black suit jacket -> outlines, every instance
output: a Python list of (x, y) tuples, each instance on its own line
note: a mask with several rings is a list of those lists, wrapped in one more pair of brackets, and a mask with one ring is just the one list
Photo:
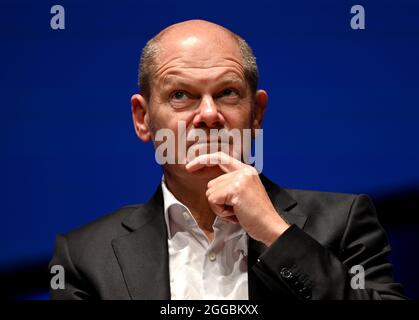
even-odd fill
[[(262, 181), (274, 206), (284, 219), (292, 226), (269, 247), (250, 238), (248, 245), (248, 267), (249, 299), (403, 299), (401, 286), (393, 281), (391, 264), (387, 260), (390, 249), (385, 233), (378, 221), (373, 205), (367, 196), (283, 189), (261, 175)], [(162, 192), (160, 186), (147, 204), (128, 206), (87, 225), (57, 237), (54, 256), (49, 265), (62, 265), (65, 270), (65, 289), (51, 290), (51, 298), (56, 299), (170, 299), (167, 233), (164, 218)], [(362, 265), (365, 271), (365, 289), (352, 289), (350, 268), (355, 265)]]

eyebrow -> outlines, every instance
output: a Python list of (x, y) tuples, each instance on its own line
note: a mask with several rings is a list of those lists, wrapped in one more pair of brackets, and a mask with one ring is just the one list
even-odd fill
[[(221, 75), (216, 79), (221, 78), (220, 82), (217, 83), (217, 86), (224, 86), (234, 84), (238, 85), (242, 85), (245, 83), (244, 79), (243, 79), (236, 74), (231, 72), (229, 72)], [(194, 85), (194, 81), (186, 80), (181, 76), (171, 75), (167, 75), (169, 76), (166, 76), (163, 82), (163, 86), (165, 87), (173, 85), (176, 85), (186, 87), (191, 87)]]
[(230, 73), (226, 75), (220, 82), (222, 85), (231, 84), (243, 84), (246, 82), (242, 78), (233, 73)]

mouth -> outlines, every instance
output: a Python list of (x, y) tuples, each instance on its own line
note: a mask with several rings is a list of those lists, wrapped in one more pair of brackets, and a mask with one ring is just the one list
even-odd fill
[(232, 144), (227, 142), (215, 141), (203, 141), (192, 144), (188, 149), (187, 152), (187, 160), (188, 162), (201, 155), (222, 152), (232, 157), (236, 158), (240, 155), (234, 149)]
[(206, 140), (208, 141), (203, 141), (193, 142), (187, 146), (188, 151), (190, 148), (195, 149), (199, 149), (199, 150), (207, 148), (209, 150), (213, 150), (222, 151), (219, 149), (229, 147), (233, 144), (229, 143), (231, 142), (227, 142), (219, 140)]

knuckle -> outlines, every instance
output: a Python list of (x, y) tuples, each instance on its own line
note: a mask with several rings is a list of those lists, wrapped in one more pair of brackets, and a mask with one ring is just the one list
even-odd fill
[(214, 197), (212, 195), (208, 195), (207, 199), (209, 203), (214, 203)]

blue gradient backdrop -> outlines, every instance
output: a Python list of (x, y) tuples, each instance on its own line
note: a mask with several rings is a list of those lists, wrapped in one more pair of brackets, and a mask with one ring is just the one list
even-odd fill
[[(142, 144), (135, 136), (130, 116), (130, 96), (137, 91), (136, 79), (139, 54), (147, 39), (166, 26), (185, 19), (202, 18), (224, 25), (244, 37), (254, 49), (260, 69), (260, 87), (268, 91), (269, 103), (264, 126), (264, 173), (280, 184), (287, 187), (342, 192), (367, 193), (379, 199), (419, 189), (419, 2), (406, 0), (378, 1), (232, 1), (20, 1), (0, 1), (0, 182), (0, 271), (6, 273), (37, 261), (46, 261), (51, 257), (55, 235), (88, 222), (123, 205), (144, 202), (151, 195), (161, 176), (151, 145)], [(400, 213), (394, 212), (394, 224), (386, 226), (394, 251), (392, 258), (396, 268), (396, 278), (403, 282), (410, 297), (419, 297), (418, 262), (416, 256), (419, 249), (418, 226), (401, 222)], [(353, 31), (350, 27), (350, 7), (355, 4), (363, 4), (366, 11), (366, 30)], [(66, 29), (55, 31), (50, 28), (50, 7), (55, 4), (62, 4), (66, 11)], [(46, 297), (42, 294), (28, 294), (33, 298)], [(404, 215), (418, 215), (412, 211)]]

